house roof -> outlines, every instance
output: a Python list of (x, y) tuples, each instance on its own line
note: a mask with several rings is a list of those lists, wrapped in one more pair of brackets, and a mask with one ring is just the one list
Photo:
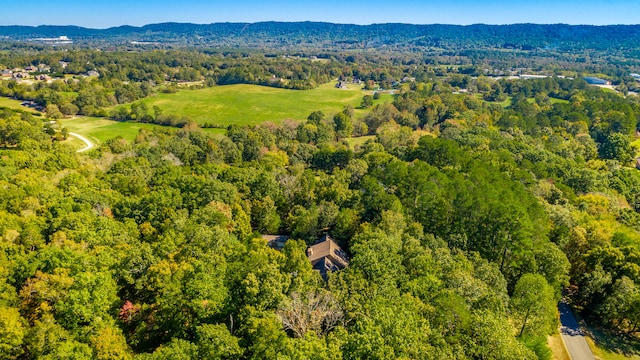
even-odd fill
[(282, 250), (284, 247), (286, 242), (289, 238), (288, 236), (284, 235), (264, 235), (264, 234), (260, 236), (267, 241), (268, 246), (277, 250)]
[(314, 266), (319, 262), (323, 262), (328, 258), (332, 264), (339, 269), (342, 269), (348, 266), (349, 262), (346, 253), (334, 242), (332, 238), (326, 235), (321, 238), (319, 242), (309, 247), (307, 251), (307, 254), (310, 261)]

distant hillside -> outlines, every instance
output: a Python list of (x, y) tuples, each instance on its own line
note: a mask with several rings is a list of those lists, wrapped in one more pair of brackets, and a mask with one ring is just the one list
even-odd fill
[(260, 22), (256, 23), (217, 23), (205, 25), (182, 23), (166, 23), (146, 25), (141, 27), (124, 26), (105, 29), (91, 29), (74, 26), (0, 26), (0, 38), (10, 41), (22, 41), (44, 38), (70, 37), (76, 44), (104, 43), (153, 42), (186, 46), (217, 46), (271, 48), (275, 49), (297, 47), (348, 48), (389, 47), (433, 47), (445, 49), (478, 48), (512, 48), (528, 50), (580, 51), (586, 49), (601, 51), (637, 51), (640, 46), (640, 25), (593, 26), (556, 24), (550, 25), (525, 24), (505, 25), (426, 25), (392, 24), (356, 25), (313, 22)]

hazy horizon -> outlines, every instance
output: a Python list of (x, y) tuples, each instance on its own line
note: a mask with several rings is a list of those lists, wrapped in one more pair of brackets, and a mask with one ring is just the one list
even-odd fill
[(414, 25), (418, 26), (425, 25), (440, 25), (463, 26), (483, 25), (492, 26), (503, 26), (528, 24), (535, 25), (558, 25), (581, 26), (640, 26), (640, 22), (631, 24), (581, 24), (557, 23), (541, 23), (523, 22), (499, 24), (483, 23), (460, 24), (448, 23), (424, 23), (394, 22), (362, 24), (350, 23), (344, 23), (328, 21), (302, 20), (281, 21), (277, 20), (262, 20), (253, 22), (241, 21), (220, 21), (208, 23), (183, 22), (173, 21), (168, 21), (149, 23), (138, 25), (123, 24), (106, 27), (93, 27), (74, 24), (39, 24), (35, 25), (17, 24), (0, 24), (0, 26), (7, 26), (44, 27), (77, 27), (95, 30), (104, 30), (122, 27), (128, 27), (141, 28), (146, 26), (162, 24), (171, 24), (209, 25), (226, 23), (233, 24), (254, 24), (271, 22), (282, 23), (323, 23), (341, 25), (346, 25), (367, 26), (385, 24), (393, 24)]
[(75, 0), (53, 2), (45, 0), (31, 0), (28, 7), (16, 2), (3, 5), (3, 13), (8, 15), (0, 17), (0, 25), (37, 26), (41, 25), (62, 26), (77, 26), (95, 29), (103, 29), (121, 26), (141, 26), (166, 22), (204, 24), (229, 22), (252, 23), (268, 21), (287, 22), (326, 22), (340, 24), (366, 25), (384, 23), (472, 25), (476, 24), (499, 25), (528, 23), (539, 24), (599, 25), (634, 25), (640, 23), (640, 6), (633, 0), (569, 0), (560, 2), (547, 0), (540, 0), (536, 2), (516, 0), (489, 0), (480, 2), (471, 0), (439, 1), (406, 1), (402, 3), (391, 3), (379, 0), (360, 1), (343, 1), (329, 0), (304, 4), (291, 0), (279, 0), (267, 3), (254, 0), (218, 4), (199, 0), (184, 0), (179, 4), (165, 0), (149, 0), (133, 1), (115, 0), (107, 2), (96, 1), (91, 3)]

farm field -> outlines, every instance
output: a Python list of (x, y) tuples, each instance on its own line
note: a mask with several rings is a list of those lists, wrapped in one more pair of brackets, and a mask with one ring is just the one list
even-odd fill
[[(319, 110), (328, 115), (338, 112), (346, 105), (354, 106), (356, 117), (361, 116), (366, 110), (357, 109), (363, 97), (367, 92), (362, 91), (359, 85), (349, 85), (347, 89), (336, 89), (333, 81), (311, 90), (292, 90), (245, 84), (218, 86), (210, 88), (191, 90), (184, 90), (171, 94), (160, 94), (141, 100), (151, 110), (155, 106), (161, 109), (163, 114), (181, 117), (186, 116), (199, 124), (212, 123), (222, 125), (254, 125), (267, 121), (279, 123), (286, 119), (304, 121), (311, 112)], [(392, 94), (385, 93), (373, 103), (392, 101)]]

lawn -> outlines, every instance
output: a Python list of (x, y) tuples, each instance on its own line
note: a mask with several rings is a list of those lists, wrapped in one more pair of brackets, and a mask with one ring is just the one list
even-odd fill
[[(236, 124), (241, 125), (253, 125), (268, 121), (279, 123), (286, 119), (305, 120), (311, 112), (319, 110), (327, 115), (331, 115), (339, 111), (349, 104), (356, 108), (356, 116), (361, 116), (366, 111), (357, 108), (366, 92), (362, 91), (359, 85), (349, 85), (349, 89), (335, 89), (333, 81), (311, 90), (291, 90), (244, 84), (222, 86), (193, 90), (184, 90), (171, 94), (159, 94), (142, 100), (151, 110), (155, 105), (162, 110), (163, 114), (188, 117), (200, 124), (209, 123), (224, 125)], [(392, 94), (383, 94), (376, 102), (392, 101)]]
[(0, 108), (6, 108), (24, 111), (39, 114), (39, 112), (29, 107), (23, 106), (21, 105), (22, 101), (18, 100), (11, 99), (6, 97), (0, 97)]

